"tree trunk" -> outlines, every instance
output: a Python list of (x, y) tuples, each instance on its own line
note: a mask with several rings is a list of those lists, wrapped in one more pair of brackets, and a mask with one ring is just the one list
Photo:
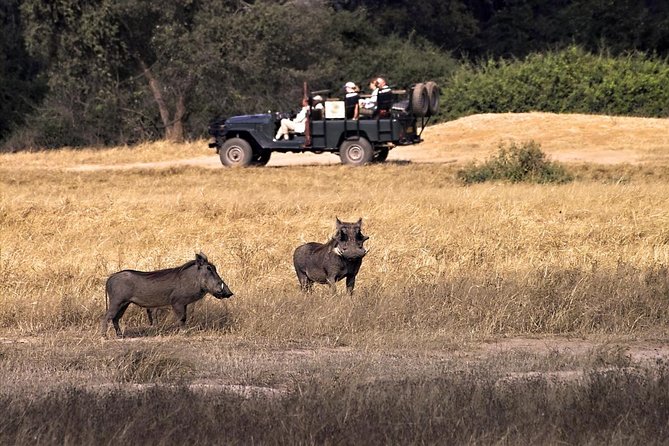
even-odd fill
[(162, 86), (159, 80), (155, 77), (150, 69), (142, 59), (137, 58), (143, 73), (148, 82), (149, 86), (159, 110), (164, 129), (164, 135), (165, 139), (174, 142), (183, 142), (184, 138), (184, 129), (182, 121), (185, 115), (185, 99), (183, 94), (178, 96), (174, 118), (171, 118), (169, 108), (162, 94)]
[(183, 123), (186, 113), (185, 98), (185, 94), (180, 94), (177, 98), (172, 130), (174, 138), (172, 140), (176, 142), (184, 142), (184, 127)]

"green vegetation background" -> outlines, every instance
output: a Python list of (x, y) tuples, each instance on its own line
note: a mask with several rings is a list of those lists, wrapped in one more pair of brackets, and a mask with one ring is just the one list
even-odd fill
[(473, 113), (541, 111), (596, 113), (643, 116), (666, 116), (668, 99), (669, 3), (657, 0), (521, 0), (510, 2), (479, 0), (399, 0), (391, 3), (371, 0), (292, 1), (186, 0), (159, 3), (143, 0), (0, 0), (0, 20), (4, 26), (0, 41), (0, 142), (4, 150), (127, 144), (164, 138), (177, 141), (205, 136), (208, 123), (215, 117), (297, 108), (304, 80), (314, 89), (332, 89), (336, 96), (344, 82), (352, 80), (365, 87), (370, 76), (385, 75), (393, 87), (406, 87), (415, 82), (435, 80), (442, 86), (442, 119), (451, 119)]

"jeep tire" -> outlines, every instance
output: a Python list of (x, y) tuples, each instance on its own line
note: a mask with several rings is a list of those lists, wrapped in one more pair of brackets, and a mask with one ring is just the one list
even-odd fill
[(253, 160), (253, 151), (251, 145), (243, 139), (239, 138), (232, 138), (225, 141), (219, 150), (219, 155), (223, 165), (229, 167), (245, 167), (251, 164)]
[(429, 81), (425, 83), (425, 88), (427, 92), (428, 98), (428, 111), (430, 116), (438, 114), (439, 110), (439, 96), (440, 92), (437, 84), (433, 81)]
[(362, 137), (356, 140), (344, 140), (340, 146), (339, 152), (342, 163), (354, 166), (360, 166), (369, 163), (374, 158), (374, 150), (368, 140)]
[(411, 104), (411, 109), (414, 115), (419, 117), (423, 117), (428, 114), (429, 106), (429, 98), (427, 90), (424, 83), (417, 83), (414, 87), (412, 91), (410, 100)]
[(389, 149), (386, 147), (379, 149), (374, 153), (373, 162), (377, 163), (381, 163), (385, 162), (387, 158), (389, 153)]

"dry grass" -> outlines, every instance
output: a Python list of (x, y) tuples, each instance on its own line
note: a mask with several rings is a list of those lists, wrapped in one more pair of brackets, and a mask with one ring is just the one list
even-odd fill
[[(319, 335), (371, 339), (404, 330), (420, 337), (434, 331), (481, 336), (502, 334), (632, 332), (666, 326), (667, 268), (669, 261), (669, 212), (664, 205), (669, 188), (662, 180), (620, 184), (581, 182), (565, 186), (505, 185), (459, 186), (450, 168), (438, 165), (407, 166), (387, 165), (355, 170), (338, 166), (234, 171), (176, 168), (154, 171), (71, 173), (60, 171), (5, 170), (2, 176), (0, 281), (0, 326), (27, 334), (64, 326), (95, 327), (104, 307), (103, 282), (110, 273), (125, 268), (148, 270), (180, 265), (202, 249), (217, 265), (236, 296), (228, 303), (212, 302), (194, 313), (198, 319), (209, 308), (217, 315), (199, 322), (206, 328), (224, 328), (241, 335), (283, 339)], [(306, 241), (325, 241), (332, 232), (335, 216), (350, 220), (363, 216), (371, 250), (360, 275), (356, 295), (332, 297), (323, 289), (307, 299), (298, 292), (291, 262), (292, 249)]]
[[(653, 443), (666, 434), (666, 350), (669, 290), (669, 182), (665, 166), (572, 166), (579, 180), (567, 185), (486, 184), (464, 187), (455, 178), (458, 166), (435, 164), (385, 164), (356, 169), (334, 166), (232, 170), (185, 167), (78, 172), (64, 169), (77, 164), (161, 160), (157, 147), (118, 149), (102, 152), (73, 151), (0, 155), (0, 405), (13, 408), (0, 423), (1, 443), (93, 443), (136, 440), (145, 443), (248, 443), (251, 434), (261, 443), (353, 443), (364, 435), (372, 443), (575, 443)], [(123, 320), (129, 340), (102, 340), (97, 331), (104, 308), (104, 281), (109, 274), (124, 268), (148, 270), (181, 265), (201, 249), (210, 257), (236, 296), (222, 303), (209, 296), (191, 309), (187, 331), (175, 332), (173, 315), (163, 311), (159, 327), (148, 329), (144, 313), (131, 309)], [(333, 233), (335, 216), (348, 221), (363, 217), (371, 251), (364, 261), (354, 296), (331, 295), (324, 286), (307, 296), (300, 293), (291, 262), (292, 249), (306, 241), (324, 241)], [(477, 349), (481, 342), (516, 337), (554, 337), (588, 338), (587, 347), (569, 351), (558, 344), (542, 351)], [(628, 346), (638, 340), (654, 339), (657, 363), (630, 355)], [(38, 168), (46, 160), (53, 169)]]
[(188, 143), (174, 144), (162, 141), (142, 144), (130, 147), (126, 146), (106, 149), (92, 148), (73, 149), (69, 148), (53, 151), (22, 152), (11, 154), (0, 154), (0, 169), (35, 168), (39, 169), (50, 168), (61, 168), (79, 165), (114, 165), (184, 159), (215, 154), (213, 150), (208, 148), (205, 141), (200, 140)]

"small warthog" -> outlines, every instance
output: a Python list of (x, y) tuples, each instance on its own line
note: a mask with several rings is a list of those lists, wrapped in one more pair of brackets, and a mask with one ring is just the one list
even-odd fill
[(210, 293), (219, 299), (234, 296), (218, 274), (214, 265), (210, 263), (204, 254), (200, 253), (192, 260), (179, 267), (149, 272), (125, 270), (113, 274), (107, 279), (105, 291), (108, 304), (107, 311), (102, 321), (102, 335), (106, 335), (108, 323), (111, 319), (117, 335), (121, 336), (119, 321), (131, 302), (146, 309), (151, 323), (151, 309), (171, 305), (181, 325), (185, 326), (187, 311), (187, 305), (203, 298), (206, 293)]
[(329, 284), (333, 291), (336, 292), (336, 282), (346, 277), (347, 292), (352, 293), (355, 285), (355, 281), (363, 259), (367, 252), (362, 244), (369, 238), (361, 233), (362, 219), (355, 223), (343, 223), (337, 217), (336, 222), (336, 233), (332, 239), (324, 244), (312, 242), (300, 246), (295, 250), (293, 258), (295, 268), (302, 290), (309, 291), (313, 283)]

